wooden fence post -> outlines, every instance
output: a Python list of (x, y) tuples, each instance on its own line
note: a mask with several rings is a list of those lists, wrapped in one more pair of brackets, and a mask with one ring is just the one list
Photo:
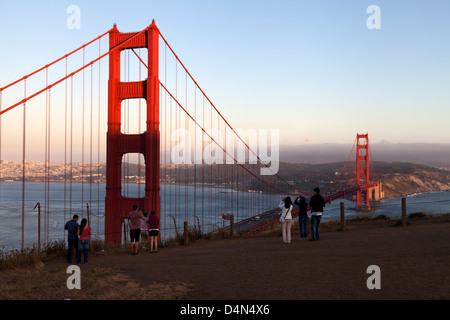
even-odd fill
[(127, 245), (127, 232), (126, 219), (124, 213), (125, 212), (122, 212), (123, 222), (123, 229), (124, 243), (126, 247)]
[(234, 233), (234, 214), (231, 214), (230, 217), (230, 237), (233, 237)]
[(38, 258), (40, 258), (41, 240), (41, 209), (40, 204), (38, 201), (33, 210), (37, 208), (35, 207), (38, 207)]
[(87, 211), (87, 223), (90, 227), (90, 214), (89, 207), (89, 203), (86, 203)]
[(188, 221), (184, 221), (184, 245), (186, 245), (186, 247), (189, 243), (188, 225)]
[(340, 202), (340, 209), (341, 225), (341, 230), (342, 232), (345, 231), (345, 207), (344, 202)]
[(404, 196), (402, 199), (402, 226), (406, 226), (406, 199)]

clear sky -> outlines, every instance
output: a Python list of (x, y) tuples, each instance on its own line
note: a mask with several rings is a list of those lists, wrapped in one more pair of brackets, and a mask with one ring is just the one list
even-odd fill
[[(251, 128), (280, 129), (280, 144), (304, 144), (307, 138), (310, 144), (321, 143), (353, 143), (356, 133), (369, 133), (372, 142), (387, 140), (392, 143), (421, 142), (450, 142), (450, 0), (385, 1), (347, 0), (270, 1), (254, 0), (222, 1), (210, 0), (122, 1), (0, 0), (0, 87), (54, 60), (108, 30), (116, 23), (121, 32), (139, 31), (155, 20), (161, 32), (220, 111), (235, 128)], [(79, 5), (81, 22), (80, 29), (67, 29), (66, 22), (69, 16), (66, 12), (69, 5)], [(368, 29), (366, 22), (373, 14), (365, 12), (371, 4), (380, 7), (380, 29)]]

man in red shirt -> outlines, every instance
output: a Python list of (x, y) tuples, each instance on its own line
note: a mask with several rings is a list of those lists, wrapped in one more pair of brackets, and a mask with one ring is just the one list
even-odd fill
[(138, 206), (137, 205), (133, 205), (133, 211), (129, 212), (128, 221), (129, 219), (130, 227), (130, 240), (131, 254), (134, 255), (138, 255), (139, 244), (140, 232), (141, 225), (140, 220), (144, 220), (145, 222), (145, 218), (142, 212), (138, 210)]

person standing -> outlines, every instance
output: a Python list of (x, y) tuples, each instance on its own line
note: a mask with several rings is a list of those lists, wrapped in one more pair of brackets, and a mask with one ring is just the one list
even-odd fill
[(138, 255), (139, 244), (141, 224), (141, 220), (145, 220), (145, 218), (142, 212), (138, 210), (137, 204), (133, 205), (133, 211), (129, 212), (128, 218), (130, 222), (130, 244), (131, 254), (134, 255)]
[(307, 209), (308, 205), (307, 205), (305, 197), (301, 196), (299, 196), (295, 199), (294, 203), (299, 207), (299, 221), (300, 235), (300, 239), (306, 239), (308, 236), (308, 220)]
[(83, 258), (84, 263), (88, 263), (88, 257), (89, 245), (90, 237), (92, 233), (92, 231), (89, 225), (87, 225), (87, 218), (82, 218), (80, 226), (78, 230), (79, 241), (77, 255), (77, 263), (81, 263), (81, 254), (83, 250), (84, 256), (84, 260)]
[[(64, 228), (66, 230), (68, 230), (68, 244), (67, 257), (67, 261), (68, 263), (72, 263), (72, 247), (73, 249), (74, 247), (76, 256), (77, 256), (78, 252), (78, 236), (77, 234), (79, 225), (77, 221), (78, 221), (79, 216), (76, 214), (74, 214), (72, 220), (67, 221)], [(77, 260), (77, 265), (80, 261)]]
[(279, 205), (279, 206), (281, 210), (279, 216), (280, 214), (280, 221), (282, 224), (282, 234), (283, 242), (288, 244), (291, 243), (291, 234), (292, 218), (292, 214), (291, 214), (293, 206), (292, 205), (292, 201), (290, 197), (289, 196), (287, 197), (282, 199), (282, 200)]
[(151, 211), (151, 213), (149, 219), (149, 226), (150, 246), (150, 252), (153, 253), (153, 252), (157, 253), (158, 247), (159, 226), (160, 220), (159, 222), (159, 218), (155, 213), (155, 211)]
[(147, 248), (146, 246), (149, 242), (149, 227), (148, 225), (149, 221), (148, 216), (148, 212), (144, 211), (143, 214), (145, 218), (145, 220), (141, 221), (143, 220), (140, 221), (141, 225), (141, 236), (142, 240), (141, 242), (142, 248), (143, 250), (147, 250)]
[(319, 240), (320, 227), (320, 223), (323, 213), (323, 209), (325, 206), (325, 202), (324, 198), (320, 195), (320, 189), (318, 188), (314, 188), (314, 194), (311, 198), (309, 204), (311, 208), (311, 238), (309, 241)]

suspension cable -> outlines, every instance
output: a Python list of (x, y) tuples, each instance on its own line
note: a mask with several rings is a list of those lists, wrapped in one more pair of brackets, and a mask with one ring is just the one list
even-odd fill
[(160, 84), (164, 89), (178, 105), (193, 122), (208, 136), (210, 140), (217, 144), (226, 154), (242, 167), (253, 176), (258, 179), (267, 184), (271, 185), (272, 188), (281, 192), (281, 193), (285, 193), (285, 191), (281, 190), (274, 186), (266, 182), (260, 178), (252, 172), (247, 168), (243, 167), (241, 163), (240, 165), (237, 160), (224, 149), (212, 136), (208, 134), (204, 128), (195, 120), (179, 102), (168, 90), (162, 83), (163, 82), (159, 81)]
[(109, 34), (113, 29), (112, 27), (111, 29), (107, 31), (101, 35), (80, 47), (65, 55), (59, 58), (39, 69), (7, 85), (2, 88), (0, 88), (0, 91), (4, 90), (20, 82), (21, 81), (23, 81), (37, 73), (45, 69), (62, 60), (66, 58), (89, 45), (94, 42), (100, 39), (107, 34)]

